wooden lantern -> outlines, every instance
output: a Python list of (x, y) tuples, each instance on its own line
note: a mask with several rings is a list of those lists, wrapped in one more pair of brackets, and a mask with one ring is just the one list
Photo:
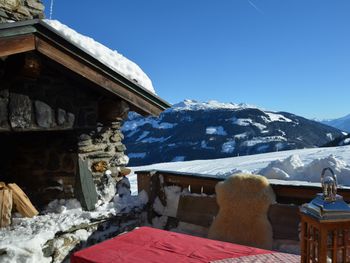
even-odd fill
[[(314, 263), (325, 263), (350, 262), (350, 208), (344, 201), (342, 197), (336, 194), (337, 186), (336, 176), (330, 168), (326, 168), (322, 170), (321, 178), (321, 182), (323, 190), (323, 194), (318, 194), (311, 202), (302, 206), (300, 211), (301, 219), (301, 262)], [(332, 176), (324, 177), (325, 173), (328, 169)]]

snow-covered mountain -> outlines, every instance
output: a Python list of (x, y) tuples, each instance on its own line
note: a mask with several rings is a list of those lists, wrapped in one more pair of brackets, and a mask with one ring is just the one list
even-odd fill
[(122, 129), (125, 136), (124, 143), (127, 148), (127, 153), (130, 159), (130, 165), (133, 166), (164, 162), (205, 159), (211, 159), (278, 151), (285, 150), (317, 147), (327, 143), (342, 135), (340, 130), (290, 113), (282, 112), (274, 112), (263, 110), (253, 106), (244, 104), (222, 103), (214, 101), (203, 103), (190, 100), (186, 100), (165, 111), (158, 117), (149, 117), (145, 118), (135, 113), (130, 113), (128, 120), (124, 122)]
[(342, 136), (338, 137), (332, 141), (328, 143), (325, 145), (323, 146), (326, 147), (330, 147), (341, 146), (350, 145), (350, 134), (345, 134)]
[(350, 114), (341, 118), (329, 120), (326, 120), (320, 121), (325, 124), (339, 129), (348, 132), (350, 132)]

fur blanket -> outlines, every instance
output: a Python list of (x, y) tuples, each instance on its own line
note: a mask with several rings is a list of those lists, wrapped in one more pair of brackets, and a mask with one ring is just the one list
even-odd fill
[(275, 202), (275, 195), (268, 181), (265, 177), (259, 175), (245, 174), (232, 175), (224, 181), (217, 184), (215, 189), (218, 203), (220, 209), (209, 230), (208, 238), (235, 243), (267, 249), (272, 249), (273, 237), (272, 228), (267, 216), (269, 206)]

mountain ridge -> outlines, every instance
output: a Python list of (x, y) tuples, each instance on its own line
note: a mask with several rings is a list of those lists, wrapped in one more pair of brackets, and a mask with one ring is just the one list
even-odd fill
[(286, 112), (275, 112), (266, 110), (247, 104), (221, 103), (216, 101), (211, 101), (203, 103), (191, 100), (186, 100), (164, 111), (159, 117), (143, 117), (135, 113), (129, 113), (129, 119), (125, 121), (122, 130), (125, 136), (124, 143), (127, 148), (127, 153), (130, 159), (130, 165), (135, 166), (162, 162), (221, 158), (285, 150), (316, 147), (324, 145), (342, 135), (341, 130)]
[(321, 121), (322, 123), (339, 129), (348, 132), (350, 132), (350, 114), (349, 114), (345, 116), (340, 118), (334, 119), (323, 120)]

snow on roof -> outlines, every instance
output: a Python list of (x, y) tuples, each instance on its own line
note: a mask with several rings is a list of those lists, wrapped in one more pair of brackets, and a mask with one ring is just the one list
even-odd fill
[(131, 61), (119, 53), (115, 50), (112, 50), (91, 38), (83, 35), (63, 24), (57, 20), (42, 19), (45, 24), (67, 40), (78, 47), (116, 72), (122, 75), (126, 78), (133, 82), (135, 82), (147, 90), (155, 94), (155, 90), (154, 89), (151, 81), (148, 77), (137, 64)]
[[(241, 172), (247, 172), (264, 175), (274, 184), (303, 185), (309, 185), (309, 182), (319, 185), (321, 170), (326, 167), (331, 167), (337, 176), (339, 185), (350, 186), (350, 146), (342, 146), (339, 147), (303, 149), (277, 152), (260, 154), (226, 158), (209, 160), (201, 160), (155, 164), (146, 166), (134, 167), (132, 171), (163, 171), (198, 175), (212, 178), (214, 177), (223, 179), (233, 174)], [(136, 186), (136, 179), (129, 176), (132, 186), (133, 192), (135, 192)]]

